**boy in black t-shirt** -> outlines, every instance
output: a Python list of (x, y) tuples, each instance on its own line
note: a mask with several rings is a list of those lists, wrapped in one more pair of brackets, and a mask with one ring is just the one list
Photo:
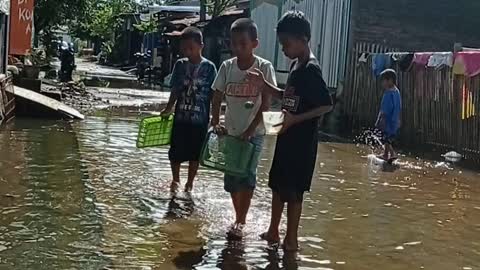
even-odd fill
[(267, 82), (259, 70), (250, 73), (248, 79), (262, 87), (263, 91), (267, 91), (275, 97), (282, 99), (282, 105), (285, 117), (277, 142), (272, 166), (269, 178), (269, 187), (273, 190), (271, 223), (268, 231), (261, 236), (264, 240), (268, 241), (270, 246), (276, 246), (280, 243), (279, 226), (285, 202), (287, 205), (287, 231), (283, 245), (284, 251), (298, 251), (298, 230), (302, 207), (304, 191), (309, 191), (316, 161), (318, 138), (318, 121), (321, 116), (332, 110), (332, 100), (323, 78), (319, 64), (308, 45), (311, 35), (310, 24), (301, 11), (290, 11), (283, 15), (277, 25), (277, 34), (285, 55), (289, 58), (295, 60), (291, 67), (285, 92)]

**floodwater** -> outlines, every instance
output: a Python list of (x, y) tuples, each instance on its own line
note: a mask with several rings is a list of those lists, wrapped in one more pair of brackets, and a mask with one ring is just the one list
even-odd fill
[(367, 157), (369, 149), (349, 144), (320, 143), (317, 168), (311, 194), (306, 196), (300, 236), (302, 249), (296, 258), (269, 252), (257, 235), (268, 227), (270, 193), (267, 187), (267, 179), (274, 146), (274, 136), (266, 140), (264, 155), (259, 166), (259, 183), (250, 214), (245, 242), (227, 242), (223, 234), (231, 221), (232, 211), (228, 195), (222, 189), (221, 174), (202, 169), (192, 195), (181, 193), (174, 197), (167, 191), (170, 177), (166, 148), (140, 150), (135, 148), (137, 117), (108, 115), (100, 117), (89, 117), (85, 121), (72, 123), (34, 119), (17, 119), (0, 132), (0, 269), (271, 269), (352, 269), (436, 269), (480, 269), (480, 175), (445, 164), (401, 157), (398, 168), (384, 166)]

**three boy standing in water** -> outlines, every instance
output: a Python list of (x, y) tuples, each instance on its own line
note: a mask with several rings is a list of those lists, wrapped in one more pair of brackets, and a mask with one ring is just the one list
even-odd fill
[[(180, 182), (179, 175), (180, 162), (190, 161), (189, 175), (185, 190), (190, 192), (197, 171), (201, 145), (205, 137), (207, 126), (203, 120), (207, 117), (212, 96), (204, 91), (207, 84), (212, 85), (213, 93), (211, 126), (218, 133), (224, 132), (250, 142), (255, 146), (255, 153), (249, 175), (245, 178), (239, 178), (226, 174), (224, 178), (224, 189), (230, 193), (235, 212), (235, 221), (227, 232), (227, 238), (239, 240), (244, 236), (243, 231), (256, 182), (256, 172), (265, 132), (262, 121), (262, 112), (269, 110), (271, 96), (282, 101), (284, 120), (277, 142), (269, 179), (269, 186), (272, 190), (271, 220), (269, 229), (260, 236), (272, 247), (278, 247), (280, 243), (279, 225), (285, 204), (287, 205), (287, 231), (283, 244), (284, 251), (298, 251), (298, 230), (302, 208), (304, 191), (309, 191), (316, 161), (318, 138), (318, 119), (332, 109), (332, 100), (322, 76), (320, 66), (308, 45), (311, 35), (310, 23), (301, 11), (289, 11), (281, 18), (277, 26), (277, 34), (285, 55), (294, 61), (291, 67), (285, 90), (277, 88), (274, 69), (271, 63), (255, 55), (253, 50), (258, 46), (257, 27), (251, 19), (240, 19), (233, 23), (231, 29), (231, 48), (236, 57), (223, 62), (215, 79), (212, 79), (216, 72), (209, 62), (200, 55), (203, 42), (195, 29), (195, 38), (187, 31), (183, 32), (181, 44), (182, 52), (187, 58), (177, 61), (173, 74), (173, 89), (169, 103), (163, 113), (170, 113), (176, 100), (175, 119), (182, 117), (181, 124), (175, 123), (170, 154), (173, 175), (172, 190), (176, 190)], [(225, 127), (220, 124), (220, 107), (224, 96), (227, 104), (225, 119)], [(199, 98), (189, 98), (195, 101), (195, 106), (181, 106), (192, 94)], [(202, 120), (199, 125), (195, 120), (197, 114)]]

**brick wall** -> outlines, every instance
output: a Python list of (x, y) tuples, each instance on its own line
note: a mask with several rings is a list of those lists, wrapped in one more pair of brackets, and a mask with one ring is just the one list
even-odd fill
[(354, 42), (362, 41), (382, 44), (405, 51), (451, 51), (455, 42), (459, 42), (468, 47), (480, 47), (480, 0), (352, 0), (353, 5), (352, 14), (352, 33)]

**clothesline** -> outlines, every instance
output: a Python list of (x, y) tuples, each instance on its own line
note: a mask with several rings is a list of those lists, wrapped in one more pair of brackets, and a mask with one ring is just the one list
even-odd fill
[(391, 67), (394, 62), (398, 63), (400, 71), (410, 71), (414, 66), (422, 68), (441, 68), (445, 66), (449, 67), (453, 67), (454, 74), (464, 75), (470, 77), (480, 75), (480, 50), (469, 50), (456, 53), (450, 52), (418, 52), (414, 53), (410, 52), (371, 53), (362, 53), (358, 59), (358, 62), (367, 63), (370, 56), (372, 59), (372, 71), (378, 77), (383, 70)]

